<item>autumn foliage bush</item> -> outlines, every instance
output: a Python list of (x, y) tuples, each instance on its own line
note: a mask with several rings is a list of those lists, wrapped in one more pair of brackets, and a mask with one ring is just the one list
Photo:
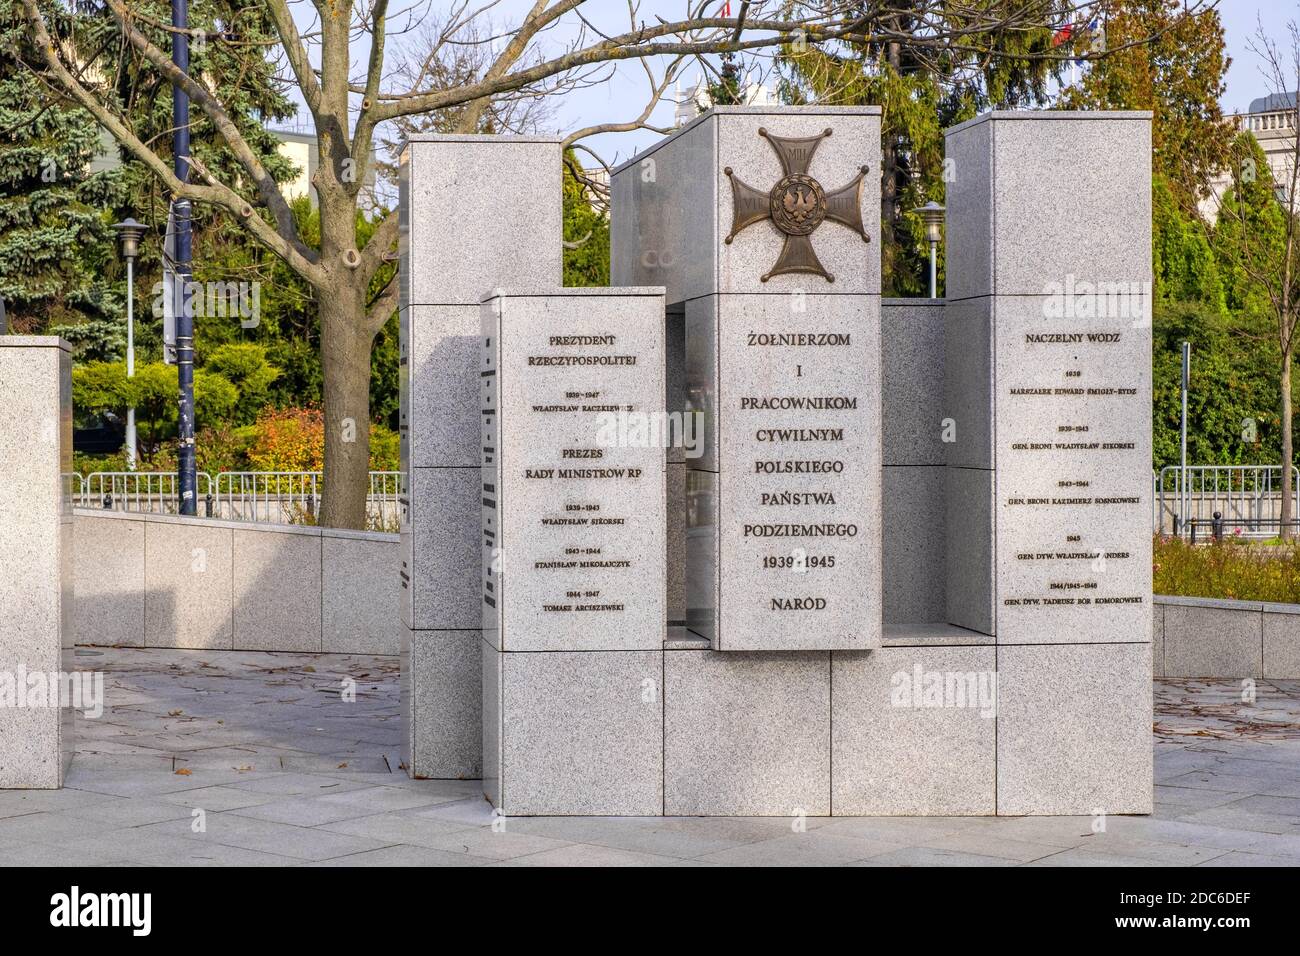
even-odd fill
[(1179, 538), (1166, 538), (1157, 536), (1154, 543), (1154, 593), (1164, 595), (1290, 603), (1300, 603), (1300, 544), (1274, 545), (1249, 544), (1236, 540), (1194, 546)]
[(279, 408), (266, 408), (259, 415), (254, 426), (254, 436), (246, 454), (252, 470), (265, 471), (319, 471), (323, 467), (325, 443), (323, 413), (318, 406)]
[[(267, 408), (262, 411), (253, 426), (253, 437), (246, 452), (250, 469), (261, 471), (321, 471), (323, 467), (325, 439), (323, 413), (318, 406)], [(397, 433), (381, 425), (370, 424), (371, 470), (397, 470), (399, 466), (399, 446)]]

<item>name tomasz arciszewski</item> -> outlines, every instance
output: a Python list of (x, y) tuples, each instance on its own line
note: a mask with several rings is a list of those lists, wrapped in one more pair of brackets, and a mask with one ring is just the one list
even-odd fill
[(149, 936), (151, 928), (151, 893), (82, 893), (75, 884), (68, 893), (59, 893), (52, 896), (50, 922), (53, 927), (131, 927), (135, 936)]

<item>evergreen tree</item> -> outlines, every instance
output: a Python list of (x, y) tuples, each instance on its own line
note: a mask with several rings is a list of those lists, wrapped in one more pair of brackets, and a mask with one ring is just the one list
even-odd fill
[[(885, 295), (910, 296), (928, 294), (928, 245), (922, 223), (910, 212), (930, 200), (943, 202), (943, 130), (989, 107), (1014, 107), (1046, 103), (1049, 78), (1060, 69), (1058, 61), (1042, 57), (1052, 49), (1052, 31), (1046, 27), (1010, 30), (990, 29), (1015, 2), (1011, 0), (991, 0), (979, 15), (985, 30), (963, 37), (963, 41), (938, 53), (921, 35), (939, 16), (950, 29), (962, 29), (967, 18), (978, 15), (959, 4), (943, 12), (920, 0), (910, 15), (900, 3), (891, 28), (900, 36), (917, 36), (913, 44), (904, 39), (811, 47), (791, 44), (780, 49), (780, 99), (790, 104), (875, 105), (882, 106), (881, 201), (882, 278)], [(862, 2), (860, 13), (869, 18), (877, 4)]]
[(610, 281), (610, 231), (608, 214), (592, 205), (589, 188), (578, 178), (584, 173), (573, 151), (566, 152), (562, 191), (563, 199), (563, 235), (566, 245), (563, 256), (563, 281), (565, 286), (608, 286)]
[[(115, 291), (114, 242), (106, 207), (115, 206), (122, 193), (120, 172), (89, 171), (100, 146), (99, 128), (89, 114), (53, 96), (36, 82), (22, 63), (36, 57), (25, 18), (13, 0), (0, 0), (0, 167), (0, 295), (4, 298), (10, 325), (15, 332), (42, 334), (61, 323), (94, 320), (95, 337), (109, 354), (125, 342), (121, 294)], [(47, 15), (73, 31), (75, 17), (54, 2), (46, 2)]]

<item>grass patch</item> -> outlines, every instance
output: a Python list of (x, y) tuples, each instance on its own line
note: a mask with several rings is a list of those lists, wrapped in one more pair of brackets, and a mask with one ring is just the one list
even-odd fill
[(1300, 603), (1300, 544), (1276, 544), (1266, 547), (1228, 540), (1218, 544), (1192, 546), (1183, 540), (1156, 536), (1154, 543), (1154, 594), (1163, 595), (1293, 603)]

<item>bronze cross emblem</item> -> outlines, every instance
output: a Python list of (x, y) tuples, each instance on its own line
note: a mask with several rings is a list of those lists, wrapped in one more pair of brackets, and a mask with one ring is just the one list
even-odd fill
[(761, 127), (757, 132), (771, 144), (782, 165), (783, 176), (770, 191), (765, 193), (748, 185), (735, 176), (730, 166), (724, 169), (733, 189), (733, 223), (725, 241), (729, 245), (737, 234), (749, 225), (769, 219), (784, 236), (784, 245), (774, 267), (760, 278), (764, 283), (777, 274), (810, 273), (834, 281), (817, 257), (810, 236), (826, 220), (837, 222), (859, 233), (865, 242), (869, 242), (860, 207), (863, 181), (869, 167), (862, 166), (856, 179), (829, 194), (807, 171), (819, 142), (833, 132), (828, 128), (817, 136), (798, 138), (777, 137)]

